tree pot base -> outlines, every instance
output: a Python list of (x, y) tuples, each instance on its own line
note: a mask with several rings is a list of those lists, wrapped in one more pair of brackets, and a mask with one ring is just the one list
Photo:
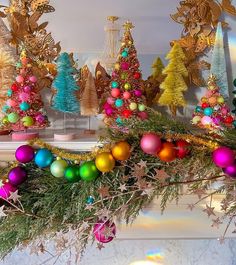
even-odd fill
[(85, 131), (84, 129), (84, 134), (88, 135), (92, 135), (96, 134), (96, 130), (90, 130), (86, 129)]
[(76, 134), (74, 133), (56, 133), (58, 134), (54, 134), (54, 140), (61, 141), (70, 141), (76, 138)]
[(1, 131), (0, 132), (0, 136), (3, 135), (1, 136), (5, 135), (8, 135), (12, 132), (8, 130), (3, 130)]
[(12, 136), (12, 140), (17, 141), (25, 141), (34, 139), (39, 137), (39, 133), (35, 132), (13, 132), (11, 136)]

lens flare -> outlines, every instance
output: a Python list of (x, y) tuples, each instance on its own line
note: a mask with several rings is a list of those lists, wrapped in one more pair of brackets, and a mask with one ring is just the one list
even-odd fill
[(155, 261), (162, 261), (164, 260), (164, 256), (163, 252), (160, 251), (160, 249), (154, 249), (156, 250), (151, 250), (147, 252), (146, 256), (148, 260)]
[(128, 265), (161, 265), (161, 264), (151, 261), (147, 261), (143, 260), (145, 261), (137, 261), (130, 264)]

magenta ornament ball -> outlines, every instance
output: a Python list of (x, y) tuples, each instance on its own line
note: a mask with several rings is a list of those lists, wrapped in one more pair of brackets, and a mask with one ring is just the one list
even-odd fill
[(105, 111), (107, 116), (111, 116), (113, 113), (114, 112), (112, 108), (109, 108), (105, 109)]
[(110, 221), (99, 220), (94, 226), (93, 232), (96, 239), (101, 243), (107, 243), (111, 242), (114, 238), (113, 236), (108, 236), (105, 234), (104, 234), (106, 226), (107, 227), (111, 230), (111, 232), (115, 237), (116, 232), (116, 228), (115, 224), (110, 222)]
[(10, 170), (9, 175), (8, 173), (8, 177), (9, 183), (10, 183), (14, 186), (17, 186), (22, 184), (27, 178), (27, 173), (25, 169), (19, 166), (16, 167)]
[(31, 146), (27, 145), (23, 145), (19, 147), (18, 147), (15, 153), (15, 156), (18, 162), (23, 163), (28, 163), (33, 160), (34, 156), (35, 155), (34, 150)]
[(153, 155), (157, 154), (161, 149), (162, 147), (162, 143), (160, 137), (154, 133), (147, 133), (143, 135), (140, 142), (140, 146), (144, 153), (148, 154)]
[(24, 88), (24, 92), (29, 93), (31, 91), (31, 87), (29, 86), (25, 86)]
[(41, 114), (38, 114), (35, 118), (38, 123), (41, 124), (45, 122), (45, 116)]
[(227, 167), (223, 169), (224, 173), (233, 178), (236, 178), (236, 162), (235, 160), (234, 164)]
[(219, 147), (213, 152), (212, 157), (213, 161), (215, 164), (217, 166), (221, 168), (226, 168), (234, 164), (235, 157), (234, 152), (234, 151), (227, 147)]
[(10, 197), (12, 191), (13, 192), (14, 192), (18, 189), (10, 183), (6, 182), (8, 183), (4, 183), (0, 188), (0, 198), (7, 199)]
[(148, 113), (146, 112), (140, 112), (139, 111), (138, 116), (141, 120), (147, 120), (148, 118)]
[(134, 93), (136, 97), (141, 97), (142, 95), (142, 91), (140, 90), (135, 90)]
[(129, 68), (129, 63), (127, 62), (122, 62), (121, 65), (122, 70), (128, 70)]

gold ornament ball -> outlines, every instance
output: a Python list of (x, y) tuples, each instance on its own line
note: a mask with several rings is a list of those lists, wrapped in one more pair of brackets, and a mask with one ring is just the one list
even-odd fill
[(175, 146), (174, 144), (169, 142), (164, 142), (166, 143), (163, 143), (161, 151), (157, 154), (157, 155), (161, 161), (166, 162), (171, 162), (176, 159), (177, 155), (177, 151)]
[(134, 43), (132, 41), (128, 41), (128, 44), (131, 45)]
[(4, 117), (2, 121), (3, 124), (8, 124), (9, 122), (7, 117)]
[(103, 173), (112, 171), (115, 166), (115, 161), (111, 153), (107, 152), (103, 152), (103, 153), (97, 155), (95, 161), (96, 166), (99, 171), (103, 172)]
[(122, 41), (121, 46), (125, 46), (126, 45), (124, 41), (123, 43)]
[(207, 89), (211, 90), (215, 90), (216, 88), (216, 87), (211, 85), (207, 87), (209, 88)]
[(217, 102), (217, 98), (212, 96), (212, 97), (209, 98), (208, 101), (210, 105), (214, 106)]
[(131, 89), (131, 87), (130, 83), (125, 83), (124, 85), (124, 89), (127, 90)]
[(131, 151), (131, 147), (126, 141), (122, 141), (117, 143), (113, 146), (112, 151), (112, 153), (113, 157), (117, 160), (123, 161), (127, 160), (130, 156)]
[(115, 67), (116, 70), (119, 70), (120, 68), (120, 64), (118, 63), (116, 63), (114, 67)]
[(206, 103), (207, 102), (207, 98), (205, 97), (204, 96), (201, 100), (202, 103)]
[(137, 109), (137, 104), (134, 102), (132, 102), (132, 104), (131, 102), (129, 106), (130, 110), (132, 110), (133, 111)]
[(219, 104), (223, 104), (225, 101), (223, 97), (221, 96), (217, 98), (217, 101)]
[(201, 117), (199, 116), (195, 116), (192, 120), (193, 125), (194, 124), (198, 124), (201, 120)]

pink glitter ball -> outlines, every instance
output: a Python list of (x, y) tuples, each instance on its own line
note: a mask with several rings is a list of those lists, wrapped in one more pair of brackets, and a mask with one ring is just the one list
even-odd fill
[(26, 73), (24, 69), (21, 69), (20, 72), (21, 75), (25, 75), (25, 73)]
[(11, 193), (11, 192), (15, 192), (17, 190), (16, 187), (15, 187), (11, 184), (7, 182), (3, 184), (0, 188), (0, 198), (7, 199), (10, 197)]
[(7, 106), (12, 107), (16, 107), (17, 106), (17, 102), (11, 99), (8, 99), (6, 103), (7, 103)]
[(38, 114), (35, 118), (38, 123), (42, 124), (45, 120), (45, 119), (44, 115), (40, 114)]
[(111, 108), (111, 105), (106, 102), (103, 106), (104, 109), (108, 109)]
[(25, 92), (28, 93), (31, 91), (31, 87), (29, 86), (25, 86), (24, 89)]
[(229, 111), (227, 107), (223, 107), (222, 109), (221, 107), (221, 113), (224, 115), (226, 115)]
[(123, 98), (126, 99), (130, 99), (131, 98), (131, 94), (130, 93), (126, 91), (126, 92), (123, 93)]
[(37, 78), (34, 76), (30, 76), (29, 79), (30, 82), (35, 83), (37, 82)]
[(108, 97), (110, 98), (107, 98), (107, 102), (109, 105), (113, 105), (115, 101), (112, 97)]
[(23, 83), (24, 81), (24, 80), (23, 76), (20, 75), (16, 77), (16, 81), (19, 83)]
[(19, 99), (22, 101), (28, 101), (30, 97), (28, 93), (23, 92), (19, 94)]
[(129, 63), (125, 62), (122, 62), (121, 65), (122, 70), (128, 70), (129, 68)]
[(117, 75), (115, 71), (112, 72), (112, 76), (113, 78), (117, 77)]

